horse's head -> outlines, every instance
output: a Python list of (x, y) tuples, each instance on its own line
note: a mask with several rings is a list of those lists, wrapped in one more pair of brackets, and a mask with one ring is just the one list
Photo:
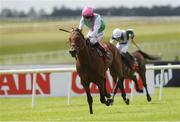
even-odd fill
[(81, 31), (81, 29), (80, 31), (77, 27), (76, 29), (73, 29), (71, 34), (69, 38), (70, 46), (69, 53), (70, 53), (72, 57), (76, 57), (80, 51), (84, 48), (85, 48), (85, 39)]

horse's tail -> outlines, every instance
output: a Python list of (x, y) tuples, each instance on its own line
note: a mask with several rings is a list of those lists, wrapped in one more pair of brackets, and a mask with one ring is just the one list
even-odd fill
[(153, 56), (146, 53), (140, 50), (136, 51), (139, 52), (145, 59), (154, 60), (159, 60), (161, 58), (158, 56)]

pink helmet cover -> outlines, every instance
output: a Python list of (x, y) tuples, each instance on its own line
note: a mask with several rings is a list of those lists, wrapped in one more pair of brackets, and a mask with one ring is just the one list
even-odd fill
[(86, 17), (89, 16), (93, 16), (93, 12), (94, 13), (92, 8), (90, 7), (86, 7), (82, 10), (82, 14), (81, 15)]

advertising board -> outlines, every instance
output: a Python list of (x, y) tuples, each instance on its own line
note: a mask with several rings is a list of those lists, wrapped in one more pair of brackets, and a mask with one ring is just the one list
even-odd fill
[[(85, 94), (85, 91), (82, 86), (80, 82), (80, 79), (76, 71), (72, 72), (66, 72), (62, 73), (52, 72), (39, 73), (38, 72), (36, 81), (37, 83), (37, 87), (36, 94), (40, 95), (55, 96), (67, 96), (68, 92), (68, 86), (71, 81), (72, 85), (72, 96), (83, 95)], [(26, 74), (1, 74), (0, 77), (0, 96), (2, 97), (9, 96), (7, 97), (16, 96), (28, 96), (32, 94), (33, 80), (33, 75), (32, 73), (28, 73)], [(146, 73), (148, 88), (151, 94), (152, 93), (154, 92), (154, 83), (153, 79), (154, 73), (153, 69), (146, 72)], [(112, 93), (115, 84), (113, 81), (108, 71), (106, 74), (106, 79), (107, 79), (106, 83), (106, 87), (108, 92)], [(128, 79), (127, 78), (124, 82), (125, 91), (126, 93), (130, 93), (131, 91), (130, 86), (131, 88), (131, 83), (132, 81)], [(98, 89), (96, 85), (92, 83), (90, 86), (91, 93), (96, 94), (98, 93)], [(138, 82), (140, 89), (143, 89), (141, 78), (136, 74), (137, 76)], [(60, 67), (68, 67), (70, 66), (59, 65), (57, 66)]]

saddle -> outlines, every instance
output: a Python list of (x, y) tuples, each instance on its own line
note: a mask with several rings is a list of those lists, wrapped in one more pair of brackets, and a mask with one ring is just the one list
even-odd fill
[(89, 38), (87, 38), (86, 41), (87, 45), (89, 45), (92, 49), (96, 49), (95, 50), (100, 57), (103, 57), (104, 60), (109, 59), (111, 58), (110, 51), (109, 53), (107, 44), (98, 42), (99, 43), (97, 43), (93, 45), (91, 44)]
[[(101, 43), (99, 43), (100, 45), (100, 46), (95, 48), (99, 55), (99, 56), (103, 56), (105, 52), (107, 52), (107, 46)], [(100, 49), (100, 48), (103, 48), (103, 49)], [(104, 51), (101, 50), (104, 50)], [(104, 51), (105, 51), (105, 52)]]
[(107, 44), (103, 43), (99, 43), (100, 46), (97, 48), (95, 48), (100, 57), (103, 57), (104, 61), (105, 60), (111, 59), (111, 55), (108, 48)]

